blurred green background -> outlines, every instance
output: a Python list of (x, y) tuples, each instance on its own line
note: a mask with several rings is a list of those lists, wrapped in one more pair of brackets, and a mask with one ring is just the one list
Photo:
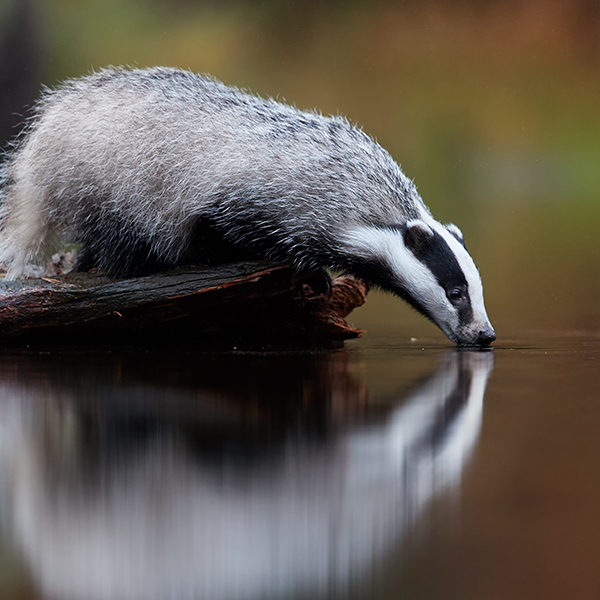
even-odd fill
[[(63, 78), (77, 76), (106, 65), (173, 65), (208, 74), (259, 94), (278, 97), (303, 108), (348, 115), (387, 148), (416, 183), (424, 199), (439, 220), (456, 222), (462, 229), (484, 279), (488, 311), (499, 333), (499, 344), (569, 332), (578, 336), (600, 333), (600, 311), (598, 307), (600, 248), (597, 232), (600, 221), (600, 3), (587, 0), (504, 0), (372, 1), (128, 0), (2, 0), (0, 7), (0, 108), (6, 125), (35, 96), (41, 83), (51, 86)], [(366, 306), (355, 313), (354, 322), (368, 328), (370, 336), (396, 334), (401, 341), (415, 335), (443, 341), (433, 327), (391, 298), (374, 293)]]

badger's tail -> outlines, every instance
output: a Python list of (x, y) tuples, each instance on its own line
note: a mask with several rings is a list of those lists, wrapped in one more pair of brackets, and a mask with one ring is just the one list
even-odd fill
[(44, 253), (48, 248), (53, 237), (53, 229), (50, 224), (45, 204), (44, 192), (27, 177), (21, 177), (11, 180), (8, 174), (8, 167), (4, 165), (0, 174), (0, 262), (6, 272), (5, 280), (16, 279), (36, 272), (35, 267), (45, 262)]

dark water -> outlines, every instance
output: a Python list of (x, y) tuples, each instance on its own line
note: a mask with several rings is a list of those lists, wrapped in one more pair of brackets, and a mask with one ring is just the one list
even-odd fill
[(439, 337), (404, 343), (376, 332), (371, 336), (334, 351), (291, 353), (203, 353), (7, 354), (0, 357), (0, 504), (2, 511), (0, 598), (120, 599), (443, 598), (600, 598), (600, 480), (598, 473), (600, 450), (600, 339), (564, 333), (549, 343), (502, 345), (488, 352), (454, 350)]

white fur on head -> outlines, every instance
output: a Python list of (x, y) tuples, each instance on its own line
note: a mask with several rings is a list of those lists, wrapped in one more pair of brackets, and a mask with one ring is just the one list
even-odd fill
[(451, 223), (449, 223), (444, 226), (446, 230), (450, 233), (460, 242), (464, 245), (464, 237), (462, 232), (455, 224)]
[[(441, 307), (450, 306), (445, 293), (431, 272), (423, 262), (419, 261), (406, 245), (402, 233), (398, 230), (390, 228), (360, 227), (350, 231), (346, 239), (353, 253), (366, 261), (380, 262), (387, 267), (391, 278), (389, 282), (374, 281), (381, 287), (390, 291), (416, 299), (429, 316), (447, 335), (451, 334), (450, 328), (444, 324), (452, 317), (450, 310), (446, 316), (440, 315)], [(423, 222), (412, 221), (408, 224), (411, 234), (417, 236), (428, 233), (432, 237), (433, 231)]]
[[(373, 281), (382, 287), (396, 293), (414, 303), (415, 307), (423, 312), (453, 341), (460, 344), (476, 344), (479, 332), (491, 328), (483, 302), (483, 291), (480, 277), (473, 260), (455, 234), (432, 219), (428, 222), (416, 220), (408, 222), (405, 228), (359, 227), (349, 231), (345, 239), (346, 245), (352, 253), (367, 263), (384, 265), (388, 275), (383, 281)], [(437, 234), (441, 236), (456, 259), (466, 279), (473, 316), (468, 323), (461, 323), (457, 310), (448, 297), (447, 292), (440, 284), (431, 269), (417, 257), (419, 244), (426, 244)]]

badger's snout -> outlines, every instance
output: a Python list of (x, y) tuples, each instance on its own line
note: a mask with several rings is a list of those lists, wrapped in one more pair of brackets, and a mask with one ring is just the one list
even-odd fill
[(458, 346), (467, 347), (487, 347), (496, 340), (496, 336), (495, 332), (490, 326), (468, 335), (464, 334), (455, 336), (449, 336)]
[(478, 335), (477, 341), (477, 345), (482, 346), (488, 346), (496, 340), (496, 335), (493, 329), (489, 328), (480, 331)]

